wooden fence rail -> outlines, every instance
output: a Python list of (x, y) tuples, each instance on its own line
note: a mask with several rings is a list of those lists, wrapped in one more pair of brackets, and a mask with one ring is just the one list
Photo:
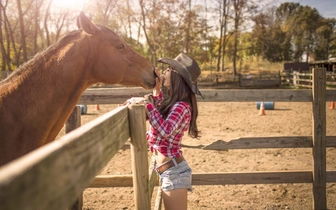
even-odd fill
[[(135, 125), (140, 127), (136, 135), (144, 137), (145, 127), (142, 123), (144, 122), (144, 109), (140, 105), (136, 114), (126, 107), (120, 107), (66, 135), (59, 140), (49, 144), (31, 153), (0, 168), (0, 209), (63, 209), (71, 205), (86, 187), (103, 187), (134, 186), (136, 192), (145, 188), (144, 197), (135, 192), (136, 209), (148, 209), (148, 200), (153, 194), (152, 190), (158, 182), (152, 163), (148, 174), (147, 155), (147, 150), (143, 152), (146, 146), (146, 141), (142, 144), (134, 143), (132, 151), (133, 173), (138, 174), (137, 176), (124, 175), (120, 176), (99, 176), (94, 178), (100, 171), (123, 145), (129, 137), (134, 137)], [(313, 199), (313, 210), (327, 209), (326, 194), (326, 182), (336, 182), (336, 171), (326, 171), (326, 147), (336, 147), (336, 136), (326, 136), (326, 101), (336, 101), (336, 90), (326, 90), (324, 69), (315, 69), (313, 73), (313, 90), (220, 90), (202, 89), (206, 101), (219, 101), (234, 102), (259, 101), (312, 102), (312, 124), (313, 132), (312, 136), (286, 137), (282, 136), (276, 137), (260, 137), (252, 139), (243, 138), (229, 142), (216, 142), (203, 149), (246, 149), (269, 148), (313, 148), (313, 167), (311, 171), (279, 171), (232, 173), (201, 173), (193, 174), (192, 185), (252, 184), (297, 183), (312, 183)], [(128, 98), (142, 96), (149, 92), (135, 87), (134, 89), (92, 90), (86, 90), (78, 104), (99, 104), (122, 103)], [(144, 157), (137, 162), (136, 155)], [(128, 120), (137, 115), (142, 116)], [(132, 143), (141, 139), (131, 140)], [(137, 118), (141, 121), (134, 122)], [(138, 173), (142, 174), (142, 179)]]
[(264, 88), (279, 87), (281, 84), (281, 79), (280, 72), (276, 73), (270, 73), (250, 74), (239, 74), (239, 86), (245, 88)]
[[(283, 72), (281, 76), (281, 84), (284, 85), (292, 85), (296, 87), (312, 88), (312, 73), (304, 72), (295, 71), (291, 72)], [(326, 72), (326, 85), (329, 86), (336, 86), (336, 74), (334, 73)]]
[[(53, 210), (66, 209), (76, 201), (86, 187), (88, 187), (95, 177), (106, 165), (110, 160), (132, 135), (137, 135), (135, 130), (130, 135), (130, 123), (135, 123), (135, 127), (140, 125), (144, 119), (131, 117), (145, 111), (142, 106), (133, 110), (126, 107), (120, 107), (86, 124), (64, 136), (60, 139), (44, 146), (24, 156), (5, 165), (0, 168), (0, 209), (13, 210), (23, 209), (26, 210)], [(135, 198), (137, 205), (137, 209), (150, 209), (148, 202), (144, 203), (140, 194), (147, 195), (148, 188), (143, 188), (148, 182), (148, 165), (145, 170), (142, 166), (147, 164), (147, 152), (143, 158), (144, 153), (133, 152), (143, 162), (138, 166), (136, 165), (132, 168), (137, 171), (137, 175), (143, 179), (133, 178), (133, 184), (137, 189)], [(145, 139), (137, 137), (139, 141)], [(141, 144), (146, 145), (146, 140)], [(138, 143), (135, 144), (134, 147), (138, 147)], [(130, 141), (133, 144), (135, 140)], [(142, 128), (146, 128), (144, 124)]]
[(297, 71), (292, 71), (294, 72), (284, 72), (282, 75), (282, 83), (285, 83), (290, 84), (296, 87), (299, 87), (312, 88), (312, 73), (308, 73), (308, 72), (305, 73)]

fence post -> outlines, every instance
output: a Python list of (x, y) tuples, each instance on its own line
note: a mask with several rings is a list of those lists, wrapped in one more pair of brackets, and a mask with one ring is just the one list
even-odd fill
[(65, 125), (65, 133), (68, 133), (73, 130), (81, 126), (81, 115), (80, 106), (76, 106), (69, 117)]
[(313, 79), (312, 92), (313, 102), (312, 106), (313, 120), (313, 132), (312, 130), (313, 136), (313, 168), (313, 209), (318, 210), (327, 209), (326, 190), (326, 101), (325, 97), (326, 89), (326, 74), (324, 68), (313, 68)]
[[(68, 133), (73, 130), (81, 126), (81, 113), (80, 106), (76, 106), (69, 117), (65, 125), (65, 133)], [(83, 192), (78, 199), (69, 209), (70, 210), (82, 210), (83, 202)]]
[(297, 86), (297, 79), (299, 79), (298, 76), (298, 72), (297, 71), (293, 71), (293, 85), (296, 86)]
[(148, 150), (146, 136), (146, 116), (145, 109), (143, 105), (133, 105), (129, 107), (129, 118), (130, 126), (131, 148), (132, 169), (133, 177), (134, 194), (135, 202), (135, 209), (140, 210), (151, 209), (150, 197), (149, 188), (149, 174), (148, 167), (149, 169), (148, 160)]

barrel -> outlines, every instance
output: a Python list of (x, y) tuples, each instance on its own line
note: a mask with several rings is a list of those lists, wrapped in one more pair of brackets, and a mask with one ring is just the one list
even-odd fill
[[(274, 108), (274, 102), (264, 102), (264, 106), (265, 110), (273, 110)], [(259, 109), (260, 109), (260, 106), (261, 102), (256, 102), (256, 108)]]
[(80, 105), (79, 104), (80, 108), (81, 115), (85, 115), (87, 112), (87, 105)]

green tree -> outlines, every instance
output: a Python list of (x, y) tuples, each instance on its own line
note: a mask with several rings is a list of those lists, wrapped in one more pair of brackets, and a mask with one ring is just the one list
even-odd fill
[(275, 22), (275, 18), (273, 14), (274, 14), (272, 9), (267, 13), (261, 13), (254, 18), (254, 26), (252, 32), (252, 54), (260, 56), (266, 60), (273, 62), (280, 62), (285, 60), (286, 38), (285, 33), (281, 29), (280, 25)]
[(314, 50), (315, 59), (318, 60), (326, 60), (330, 58), (328, 57), (332, 57), (336, 56), (336, 19), (334, 18), (323, 18), (320, 22), (318, 27), (316, 31), (316, 44)]
[(257, 7), (253, 2), (246, 0), (232, 0), (233, 4), (233, 40), (234, 38), (233, 45), (232, 61), (233, 63), (233, 76), (237, 76), (237, 63), (240, 58), (237, 53), (238, 53), (239, 49), (239, 40), (242, 33), (244, 24), (246, 21), (251, 19), (257, 8)]
[(21, 1), (19, 0), (17, 0), (17, 6), (19, 18), (20, 31), (21, 35), (21, 45), (23, 52), (23, 60), (26, 61), (27, 61), (27, 50), (26, 41), (25, 26), (23, 14), (21, 3)]
[(216, 2), (218, 6), (217, 10), (219, 14), (219, 26), (220, 24), (219, 31), (220, 35), (219, 36), (219, 45), (218, 50), (217, 63), (216, 70), (219, 71), (223, 71), (225, 58), (224, 60), (226, 50), (226, 46), (228, 39), (232, 33), (228, 33), (228, 25), (231, 19), (230, 14), (231, 16), (230, 12), (231, 0), (220, 0), (216, 1)]
[[(307, 6), (302, 6), (298, 3), (284, 3), (279, 6), (276, 13), (277, 17), (277, 22), (281, 27), (281, 28), (286, 34), (286, 40), (282, 43), (284, 43), (284, 47), (292, 46), (290, 50), (288, 48), (284, 49), (288, 52), (292, 52), (290, 56), (290, 60), (298, 61), (302, 61), (304, 54), (306, 57), (306, 62), (308, 62), (309, 55), (314, 52), (314, 47), (316, 44), (316, 38), (317, 36), (316, 31), (320, 22), (322, 18), (318, 11), (314, 8)], [(284, 58), (287, 59), (287, 54)]]
[(299, 10), (297, 14), (297, 22), (296, 27), (294, 27), (295, 34), (294, 43), (297, 46), (301, 46), (296, 48), (299, 50), (294, 50), (295, 55), (294, 59), (297, 60), (301, 60), (303, 54), (306, 54), (306, 62), (308, 62), (308, 59), (310, 55), (313, 51), (314, 46), (316, 43), (316, 31), (320, 22), (322, 18), (318, 11), (314, 8), (313, 10), (310, 6), (307, 6), (303, 7), (299, 7)]
[(11, 66), (10, 47), (10, 33), (11, 35), (8, 18), (6, 13), (6, 9), (8, 4), (8, 0), (5, 1), (0, 1), (0, 39), (1, 59), (1, 70), (3, 71), (8, 70), (9, 72), (12, 68)]

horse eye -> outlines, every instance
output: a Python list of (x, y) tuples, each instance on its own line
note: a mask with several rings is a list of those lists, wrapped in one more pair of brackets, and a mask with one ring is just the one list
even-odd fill
[(123, 50), (124, 48), (124, 44), (122, 43), (120, 44), (118, 44), (117, 47), (118, 50)]

